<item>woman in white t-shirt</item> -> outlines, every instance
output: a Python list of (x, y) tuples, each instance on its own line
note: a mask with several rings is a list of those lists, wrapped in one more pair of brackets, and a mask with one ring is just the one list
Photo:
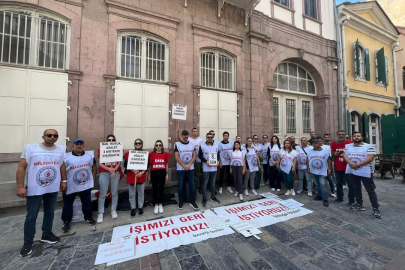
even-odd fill
[(279, 155), (280, 149), (281, 151), (283, 147), (280, 143), (279, 139), (276, 135), (272, 135), (271, 141), (270, 145), (267, 150), (268, 161), (269, 179), (269, 183), (271, 190), (272, 191), (276, 191), (280, 192), (281, 190), (281, 174), (277, 168), (277, 163)]
[(245, 195), (249, 197), (248, 186), (250, 182), (250, 187), (252, 192), (254, 195), (258, 195), (254, 188), (254, 181), (256, 173), (256, 172), (260, 170), (261, 166), (260, 161), (257, 154), (255, 149), (252, 144), (252, 138), (248, 136), (247, 140), (246, 151), (246, 172), (244, 176), (244, 181)]
[(245, 153), (241, 149), (241, 145), (239, 141), (234, 141), (233, 151), (231, 155), (230, 169), (230, 173), (232, 174), (234, 180), (235, 190), (234, 196), (236, 197), (239, 195), (240, 200), (243, 201), (243, 174), (245, 174), (246, 168)]
[(292, 148), (292, 146), (289, 140), (285, 140), (283, 144), (284, 145), (284, 149), (280, 151), (280, 153), (277, 164), (277, 168), (281, 170), (283, 177), (285, 185), (286, 185), (287, 191), (284, 195), (295, 195), (295, 192), (293, 188), (294, 186), (294, 172), (297, 166), (297, 160), (298, 152)]

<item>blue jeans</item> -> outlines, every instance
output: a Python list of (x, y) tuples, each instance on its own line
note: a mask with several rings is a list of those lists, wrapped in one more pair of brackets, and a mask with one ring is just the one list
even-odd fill
[(187, 170), (189, 171), (183, 170), (179, 170), (177, 171), (178, 179), (178, 191), (179, 203), (183, 203), (184, 199), (183, 189), (184, 179), (185, 178), (187, 178), (187, 180), (189, 188), (189, 193), (190, 203), (195, 203), (195, 191), (194, 174), (194, 170)]
[(213, 171), (211, 172), (203, 172), (203, 181), (202, 194), (204, 198), (206, 198), (206, 194), (207, 186), (208, 180), (210, 184), (210, 186), (211, 197), (215, 197), (215, 182), (217, 171)]
[(299, 178), (298, 183), (299, 185), (298, 190), (302, 191), (303, 189), (303, 185), (304, 175), (307, 182), (307, 188), (308, 190), (312, 190), (312, 179), (310, 175), (307, 171), (307, 169), (298, 169), (298, 174)]
[(104, 210), (105, 200), (108, 190), (108, 186), (111, 185), (112, 202), (111, 211), (115, 211), (117, 207), (118, 201), (118, 187), (120, 179), (120, 175), (118, 171), (116, 171), (115, 175), (113, 180), (111, 181), (110, 173), (108, 172), (100, 172), (99, 181), (100, 189), (100, 193), (98, 201), (98, 212), (100, 213), (104, 213)]
[(327, 176), (312, 174), (311, 174), (317, 188), (318, 197), (319, 196), (321, 196), (324, 201), (327, 201), (328, 199), (328, 194), (326, 186)]
[(58, 191), (53, 193), (47, 193), (42, 195), (28, 196), (26, 198), (27, 214), (25, 219), (24, 228), (24, 243), (33, 243), (36, 231), (36, 220), (43, 200), (43, 209), (44, 213), (42, 227), (42, 237), (46, 237), (52, 230), (54, 216), (54, 212), (56, 204)]
[(92, 213), (91, 192), (92, 188), (89, 188), (89, 189), (67, 195), (63, 192), (63, 207), (62, 214), (61, 218), (63, 222), (69, 222), (69, 224), (72, 220), (73, 214), (73, 204), (76, 197), (77, 196), (79, 196), (82, 204), (82, 211), (84, 215), (84, 219), (87, 220), (92, 219)]

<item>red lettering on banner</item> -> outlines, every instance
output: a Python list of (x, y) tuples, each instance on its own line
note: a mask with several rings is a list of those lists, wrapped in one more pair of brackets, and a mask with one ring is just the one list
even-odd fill
[(254, 204), (251, 204), (243, 206), (228, 208), (230, 209), (226, 209), (224, 210), (230, 214), (234, 213), (235, 214), (239, 212), (240, 212), (256, 208), (257, 206), (258, 208), (258, 206)]
[(141, 239), (141, 243), (143, 243), (144, 244), (149, 242), (149, 240), (148, 236), (144, 235), (146, 236), (142, 236)]

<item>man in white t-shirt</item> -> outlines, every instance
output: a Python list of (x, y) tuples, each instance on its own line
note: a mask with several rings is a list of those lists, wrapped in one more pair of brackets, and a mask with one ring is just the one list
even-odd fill
[(199, 157), (199, 148), (203, 141), (202, 137), (198, 137), (198, 129), (193, 127), (192, 132), (192, 137), (188, 140), (194, 144), (196, 152), (196, 159), (194, 163), (194, 179), (196, 184), (196, 188), (199, 193), (201, 193), (202, 181), (202, 165), (201, 161)]
[(24, 257), (32, 253), (33, 242), (36, 231), (36, 221), (42, 202), (44, 211), (41, 242), (52, 244), (59, 242), (60, 238), (55, 236), (52, 231), (54, 215), (58, 192), (59, 191), (65, 192), (67, 188), (66, 168), (64, 163), (66, 147), (55, 144), (59, 137), (58, 132), (54, 129), (46, 129), (43, 134), (43, 142), (39, 144), (29, 144), (24, 147), (19, 163), (16, 174), (17, 190), (16, 195), (22, 198), (26, 198), (27, 212), (24, 225), (24, 244), (20, 252), (20, 256)]

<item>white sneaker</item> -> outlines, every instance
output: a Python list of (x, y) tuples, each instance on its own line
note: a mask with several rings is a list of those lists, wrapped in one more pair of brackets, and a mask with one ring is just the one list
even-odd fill
[(271, 188), (271, 191), (275, 191), (275, 188)]
[(335, 198), (337, 197), (335, 193), (331, 193), (331, 196)]
[(158, 209), (159, 207), (159, 213), (162, 214), (164, 213), (163, 206), (161, 205), (159, 205)]
[(113, 219), (117, 219), (118, 216), (116, 211), (114, 210), (112, 211), (111, 212), (111, 216)]
[(252, 188), (252, 193), (256, 196), (259, 194), (253, 189)]
[(237, 191), (235, 191), (234, 195), (236, 198), (239, 194)]
[(154, 214), (158, 214), (158, 208), (160, 207), (156, 206), (154, 208)]
[(278, 189), (275, 191), (279, 192), (282, 190)]
[(249, 196), (248, 190), (246, 188), (245, 190), (245, 195), (248, 196)]
[(343, 185), (343, 189), (347, 189), (347, 185)]
[(243, 200), (243, 194), (241, 194), (243, 193), (239, 194), (239, 198), (242, 202)]
[(294, 196), (297, 194), (295, 192), (292, 188), (291, 193), (291, 195)]
[(299, 190), (295, 193), (299, 194), (303, 191), (301, 190)]
[(231, 187), (227, 187), (227, 191), (232, 194), (233, 192), (232, 188)]
[(102, 223), (103, 221), (103, 213), (99, 213), (97, 219), (97, 223)]
[(308, 191), (308, 196), (311, 196), (312, 198), (312, 191)]
[(291, 191), (290, 190), (286, 190), (288, 191), (285, 193), (286, 196), (291, 195)]
[(221, 194), (222, 194), (222, 187), (220, 187), (218, 193)]

